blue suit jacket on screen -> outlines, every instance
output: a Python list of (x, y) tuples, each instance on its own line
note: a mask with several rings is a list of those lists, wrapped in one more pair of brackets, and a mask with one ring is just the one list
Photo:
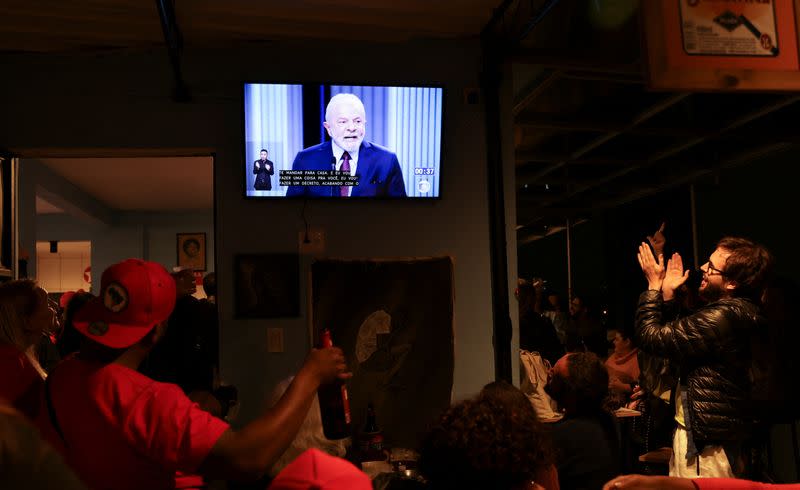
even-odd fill
[[(406, 192), (402, 172), (396, 154), (387, 149), (380, 146), (363, 140), (358, 154), (357, 173), (359, 177), (359, 186), (352, 186), (351, 197), (406, 197)], [(310, 147), (299, 152), (293, 161), (292, 170), (332, 170), (334, 158), (331, 140), (326, 142)], [(323, 186), (289, 186), (286, 196), (325, 197), (338, 196), (339, 187)]]

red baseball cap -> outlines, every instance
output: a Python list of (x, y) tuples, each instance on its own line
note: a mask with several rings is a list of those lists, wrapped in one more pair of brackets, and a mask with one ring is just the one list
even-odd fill
[(158, 263), (136, 259), (128, 259), (108, 267), (102, 274), (100, 294), (76, 312), (73, 322), (76, 329), (89, 338), (103, 345), (116, 349), (127, 348), (138, 342), (156, 325), (168, 319), (174, 308), (176, 300), (176, 286), (173, 279), (163, 266)]
[(302, 454), (280, 472), (267, 489), (272, 490), (369, 490), (373, 488), (369, 477), (348, 461), (329, 455), (317, 449), (312, 448)]

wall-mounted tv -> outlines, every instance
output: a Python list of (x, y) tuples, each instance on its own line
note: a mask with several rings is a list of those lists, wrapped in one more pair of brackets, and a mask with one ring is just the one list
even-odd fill
[(410, 198), (439, 198), (440, 180), (443, 92), (442, 87), (382, 86), (364, 86), (316, 84), (244, 83), (244, 180), (245, 196), (255, 198), (399, 199)]

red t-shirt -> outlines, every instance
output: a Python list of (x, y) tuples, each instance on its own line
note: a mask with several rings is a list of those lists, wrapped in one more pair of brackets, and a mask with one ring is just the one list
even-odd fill
[(2, 344), (0, 348), (0, 397), (7, 401), (30, 420), (35, 421), (40, 412), (44, 382), (41, 376), (33, 366), (25, 354), (12, 345)]
[(74, 358), (63, 361), (50, 375), (50, 388), (55, 414), (66, 440), (65, 458), (89, 488), (144, 489), (175, 489), (175, 472), (193, 473), (198, 469), (218, 439), (230, 427), (224, 422), (201, 410), (175, 385), (156, 382), (131, 369), (115, 364), (101, 365)]

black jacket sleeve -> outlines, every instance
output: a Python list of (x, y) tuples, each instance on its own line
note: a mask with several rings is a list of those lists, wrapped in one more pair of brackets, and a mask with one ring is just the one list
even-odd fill
[(717, 302), (702, 308), (693, 314), (671, 321), (665, 322), (663, 318), (663, 301), (660, 291), (648, 290), (640, 295), (638, 310), (636, 316), (636, 334), (639, 347), (650, 353), (676, 360), (681, 360), (714, 357), (724, 348), (730, 336), (729, 332), (732, 327), (725, 303)]

